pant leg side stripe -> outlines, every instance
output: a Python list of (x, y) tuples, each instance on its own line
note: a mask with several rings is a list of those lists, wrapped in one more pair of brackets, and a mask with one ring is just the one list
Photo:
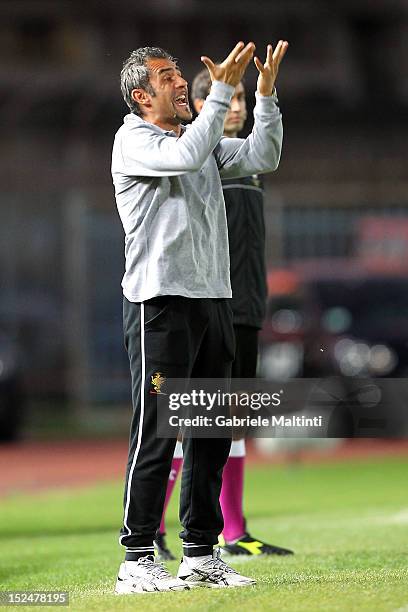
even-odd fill
[(144, 414), (145, 402), (145, 348), (144, 325), (144, 303), (142, 302), (140, 306), (140, 322), (141, 356), (141, 385), (140, 408), (140, 416), (138, 432), (138, 438), (133, 460), (128, 479), (127, 494), (124, 517), (124, 525), (128, 532), (127, 534), (120, 536), (119, 542), (122, 543), (122, 539), (128, 535), (131, 535), (131, 530), (127, 524), (130, 501), (130, 494), (132, 478), (140, 448), (142, 439), (142, 434)]

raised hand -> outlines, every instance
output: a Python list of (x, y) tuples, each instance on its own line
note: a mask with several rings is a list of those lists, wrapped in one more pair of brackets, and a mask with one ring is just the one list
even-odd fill
[(289, 43), (286, 41), (280, 40), (277, 45), (274, 51), (272, 45), (268, 43), (266, 60), (264, 64), (262, 64), (258, 57), (254, 57), (254, 62), (259, 72), (257, 83), (257, 89), (258, 93), (264, 96), (270, 96), (273, 91), (278, 72), (279, 66), (288, 48)]
[(241, 80), (249, 63), (253, 56), (255, 49), (255, 45), (252, 41), (246, 45), (246, 47), (242, 41), (237, 44), (224, 61), (220, 64), (215, 64), (208, 56), (202, 56), (201, 60), (206, 66), (209, 71), (210, 75), (212, 81), (221, 81), (236, 87)]

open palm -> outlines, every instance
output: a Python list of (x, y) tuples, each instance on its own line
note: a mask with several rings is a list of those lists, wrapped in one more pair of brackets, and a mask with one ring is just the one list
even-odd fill
[(267, 53), (265, 63), (262, 64), (258, 57), (254, 56), (254, 62), (259, 72), (257, 83), (257, 89), (258, 93), (264, 96), (269, 96), (272, 94), (277, 76), (280, 64), (288, 48), (288, 41), (279, 40), (274, 51), (271, 44), (268, 44), (267, 49)]

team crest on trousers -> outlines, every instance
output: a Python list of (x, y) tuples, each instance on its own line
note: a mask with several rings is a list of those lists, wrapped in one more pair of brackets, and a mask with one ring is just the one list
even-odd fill
[(161, 390), (162, 385), (165, 383), (166, 379), (160, 372), (156, 372), (151, 377), (151, 383), (153, 387), (154, 390), (150, 390), (151, 395), (152, 394), (164, 394)]

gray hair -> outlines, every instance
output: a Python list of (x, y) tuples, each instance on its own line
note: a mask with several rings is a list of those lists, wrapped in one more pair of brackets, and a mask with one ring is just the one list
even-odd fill
[(147, 66), (147, 61), (152, 58), (165, 59), (175, 62), (177, 61), (166, 51), (158, 47), (142, 47), (132, 52), (128, 59), (124, 62), (120, 77), (122, 95), (131, 112), (142, 117), (142, 111), (138, 103), (133, 100), (131, 94), (133, 89), (143, 89), (151, 95), (155, 95), (154, 90), (150, 84), (150, 75)]

